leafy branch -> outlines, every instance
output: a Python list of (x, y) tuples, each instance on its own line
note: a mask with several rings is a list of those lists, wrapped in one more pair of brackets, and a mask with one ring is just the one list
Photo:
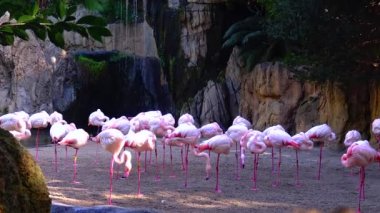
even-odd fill
[[(84, 16), (78, 19), (74, 15), (77, 10), (77, 4), (74, 4), (66, 0), (57, 0), (53, 1), (45, 8), (40, 8), (38, 1), (34, 1), (31, 7), (29, 1), (13, 0), (2, 0), (0, 3), (0, 10), (4, 15), (0, 19), (0, 45), (12, 45), (16, 36), (24, 40), (28, 40), (29, 37), (26, 31), (30, 30), (40, 39), (45, 41), (47, 37), (52, 43), (61, 48), (64, 48), (65, 44), (63, 33), (66, 31), (78, 32), (82, 37), (95, 39), (97, 41), (102, 42), (102, 38), (105, 37), (112, 36), (111, 32), (106, 28), (107, 23), (102, 17), (91, 15)], [(87, 0), (82, 3), (86, 3), (88, 7), (95, 4), (98, 0)], [(96, 2), (92, 4), (91, 2)]]

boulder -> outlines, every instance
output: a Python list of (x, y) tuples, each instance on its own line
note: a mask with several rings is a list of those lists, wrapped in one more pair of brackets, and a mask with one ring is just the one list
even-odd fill
[(50, 212), (51, 205), (51, 201), (42, 171), (30, 153), (7, 131), (0, 129), (0, 212), (11, 212), (46, 213)]

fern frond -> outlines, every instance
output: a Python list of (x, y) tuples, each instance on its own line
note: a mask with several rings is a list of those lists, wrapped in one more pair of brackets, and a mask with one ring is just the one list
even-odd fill
[(246, 45), (250, 42), (254, 41), (255, 40), (260, 40), (264, 38), (265, 37), (265, 33), (264, 32), (259, 30), (259, 31), (252, 32), (247, 34), (246, 35), (242, 40), (242, 45)]
[(246, 35), (247, 34), (251, 32), (249, 31), (241, 31), (237, 32), (232, 35), (223, 43), (222, 48), (226, 48), (235, 46), (236, 45), (240, 45), (242, 40)]
[(230, 37), (237, 32), (242, 31), (251, 31), (259, 29), (259, 18), (256, 16), (252, 16), (237, 22), (231, 25), (224, 35), (223, 38), (225, 40)]

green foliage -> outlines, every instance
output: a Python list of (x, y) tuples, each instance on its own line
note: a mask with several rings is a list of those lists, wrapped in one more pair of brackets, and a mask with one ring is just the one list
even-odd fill
[(76, 19), (73, 15), (77, 9), (77, 4), (80, 3), (91, 9), (102, 9), (99, 7), (101, 0), (70, 1), (64, 0), (54, 0), (50, 2), (47, 8), (40, 8), (38, 1), (18, 0), (4, 0), (0, 2), (0, 15), (4, 14), (8, 10), (10, 14), (10, 19), (0, 25), (0, 45), (11, 45), (14, 41), (14, 37), (18, 37), (24, 40), (28, 40), (29, 38), (26, 32), (28, 29), (32, 30), (39, 39), (44, 40), (48, 37), (50, 41), (60, 48), (65, 48), (65, 43), (63, 35), (64, 31), (71, 31), (79, 33), (83, 37), (89, 38), (89, 37), (101, 42), (103, 37), (111, 36), (111, 32), (107, 29), (105, 20), (101, 17), (90, 15), (83, 17), (76, 21)]
[(75, 59), (80, 65), (84, 67), (84, 69), (90, 72), (95, 78), (96, 79), (106, 70), (107, 66), (107, 62), (105, 61), (97, 61), (91, 58), (83, 56), (84, 55), (78, 55)]
[[(353, 79), (367, 80), (377, 76), (380, 62), (380, 29), (377, 24), (380, 19), (380, 6), (375, 2), (367, 0), (363, 1), (347, 0), (326, 1), (310, 0), (256, 0), (254, 9), (251, 16), (232, 25), (226, 32), (224, 46), (226, 48), (237, 46), (241, 49), (241, 54), (248, 67), (265, 60), (279, 60), (284, 62), (294, 69), (298, 77), (308, 79), (322, 81), (326, 80), (349, 81)], [(299, 71), (299, 66), (308, 68)], [(250, 22), (247, 20), (256, 20)]]

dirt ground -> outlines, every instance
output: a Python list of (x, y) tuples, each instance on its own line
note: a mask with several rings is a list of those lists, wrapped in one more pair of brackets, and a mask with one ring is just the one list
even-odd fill
[[(220, 185), (222, 193), (215, 193), (215, 170), (216, 154), (211, 153), (212, 172), (210, 180), (205, 180), (205, 164), (203, 159), (189, 153), (189, 170), (188, 187), (184, 189), (185, 174), (181, 168), (180, 148), (173, 146), (173, 166), (176, 176), (170, 178), (170, 157), (168, 147), (166, 151), (166, 161), (165, 168), (162, 167), (163, 151), (161, 144), (158, 144), (160, 181), (155, 180), (155, 165), (154, 154), (149, 165), (150, 154), (147, 155), (147, 171), (141, 173), (141, 187), (142, 197), (137, 197), (137, 171), (136, 154), (133, 152), (133, 168), (129, 177), (125, 179), (120, 178), (113, 181), (113, 206), (153, 209), (159, 212), (263, 212), (267, 213), (284, 212), (335, 212), (342, 207), (356, 210), (358, 199), (358, 168), (351, 170), (343, 167), (339, 161), (343, 151), (332, 148), (324, 150), (323, 155), (321, 181), (316, 179), (317, 175), (319, 154), (319, 148), (315, 147), (312, 151), (300, 153), (300, 187), (295, 186), (295, 151), (288, 149), (283, 149), (282, 153), (281, 176), (281, 184), (277, 187), (273, 187), (272, 182), (276, 176), (271, 173), (271, 156), (269, 151), (260, 156), (258, 175), (257, 190), (253, 192), (252, 187), (253, 156), (248, 153), (246, 159), (246, 166), (241, 171), (241, 179), (236, 181), (235, 168), (235, 153), (233, 149), (229, 155), (222, 155), (220, 159)], [(66, 160), (64, 147), (58, 147), (58, 173), (54, 168), (54, 146), (50, 144), (40, 147), (38, 162), (44, 172), (52, 200), (60, 203), (85, 206), (106, 205), (109, 192), (109, 170), (111, 155), (100, 147), (90, 142), (78, 151), (78, 173), (77, 178), (80, 183), (76, 184), (72, 183), (73, 171), (73, 158), (74, 150), (69, 148), (68, 156)], [(380, 212), (380, 205), (378, 201), (380, 189), (380, 168), (378, 164), (372, 164), (366, 168), (365, 200), (361, 202), (362, 212)], [(28, 148), (31, 154), (35, 156), (35, 148)], [(141, 165), (143, 171), (145, 155), (143, 153)]]

